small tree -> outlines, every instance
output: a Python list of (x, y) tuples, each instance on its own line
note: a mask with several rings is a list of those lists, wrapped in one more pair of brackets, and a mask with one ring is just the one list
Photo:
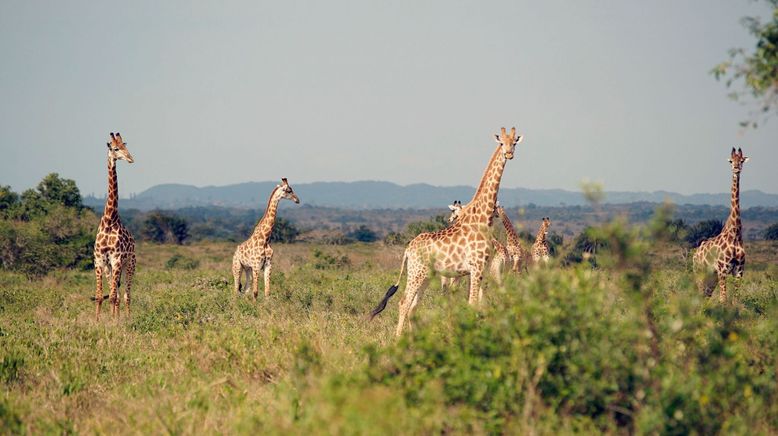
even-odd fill
[(167, 214), (160, 211), (150, 212), (144, 221), (140, 236), (147, 240), (160, 243), (170, 243), (183, 244), (185, 240), (189, 237), (188, 226), (187, 222), (183, 219), (174, 215)]
[(719, 234), (724, 226), (721, 220), (705, 220), (697, 223), (690, 227), (689, 228), (685, 240), (692, 247), (697, 247), (705, 240), (715, 236)]
[(771, 225), (764, 231), (764, 239), (769, 240), (773, 241), (778, 240), (778, 223), (775, 223)]
[(41, 195), (42, 199), (49, 202), (61, 204), (65, 206), (79, 209), (83, 206), (80, 192), (74, 180), (61, 178), (57, 173), (51, 173), (44, 178), (37, 186), (37, 192)]
[(285, 218), (277, 217), (271, 234), (270, 241), (272, 242), (289, 243), (293, 243), (300, 234), (300, 231), (293, 222)]
[(357, 241), (364, 242), (373, 242), (377, 240), (378, 236), (375, 231), (363, 224), (356, 229), (348, 233), (348, 237), (352, 238)]

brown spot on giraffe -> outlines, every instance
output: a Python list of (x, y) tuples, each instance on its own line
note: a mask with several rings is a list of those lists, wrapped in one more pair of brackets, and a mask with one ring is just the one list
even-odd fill
[(128, 315), (130, 315), (130, 293), (136, 264), (135, 245), (134, 239), (121, 222), (118, 211), (118, 186), (116, 168), (116, 161), (125, 160), (129, 163), (135, 162), (119, 133), (110, 133), (111, 141), (107, 143), (108, 151), (108, 192), (104, 212), (99, 225), (94, 248), (94, 257), (96, 280), (96, 291), (95, 295), (96, 309), (96, 318), (99, 319), (101, 305), (104, 298), (102, 279), (106, 276), (110, 281), (110, 293), (108, 297), (112, 305), (112, 313), (115, 319), (119, 317), (119, 290), (122, 272), (126, 277), (124, 297)]
[[(495, 205), (501, 179), (507, 160), (512, 160), (516, 144), (522, 140), (522, 136), (516, 134), (516, 129), (512, 128), (509, 134), (503, 127), (500, 134), (495, 136), (498, 145), (489, 162), (474, 196), (470, 203), (462, 208), (459, 218), (449, 228), (433, 233), (422, 233), (409, 243), (404, 253), (397, 283), (389, 289), (383, 299), (371, 313), (372, 318), (384, 309), (389, 299), (398, 290), (404, 270), (407, 264), (407, 282), (404, 295), (399, 304), (399, 313), (396, 335), (401, 335), (406, 319), (411, 329), (411, 316), (429, 281), (431, 270), (459, 275), (470, 275), (469, 304), (474, 305), (482, 297), (481, 280), (488, 257), (488, 253), (479, 242), (484, 241), (484, 245), (491, 239), (489, 226)], [(443, 238), (449, 234), (454, 237), (450, 240)], [(454, 245), (454, 251), (449, 251), (448, 247)], [(467, 241), (457, 243), (452, 241)]]
[(714, 273), (720, 290), (719, 299), (723, 303), (727, 300), (726, 277), (730, 275), (740, 279), (744, 273), (746, 254), (742, 238), (742, 227), (739, 198), (740, 186), (740, 176), (744, 163), (750, 159), (743, 155), (742, 149), (732, 147), (729, 161), (732, 171), (731, 200), (731, 209), (727, 220), (720, 234), (702, 242), (695, 252), (693, 259), (694, 270), (698, 275), (698, 287), (708, 296), (712, 294), (713, 288), (708, 283), (707, 277)]
[(236, 295), (241, 292), (241, 273), (245, 271), (246, 275), (246, 285), (247, 289), (250, 275), (252, 284), (254, 302), (258, 295), (258, 283), (259, 271), (263, 269), (264, 281), (264, 292), (266, 299), (270, 293), (270, 274), (271, 276), (273, 250), (270, 244), (270, 238), (277, 214), (278, 205), (281, 199), (288, 199), (300, 204), (299, 198), (293, 191), (286, 178), (282, 178), (281, 183), (274, 188), (269, 198), (265, 213), (248, 239), (237, 247), (233, 257), (232, 270)]

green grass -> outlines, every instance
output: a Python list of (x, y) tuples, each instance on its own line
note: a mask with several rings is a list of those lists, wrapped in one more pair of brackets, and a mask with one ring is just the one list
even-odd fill
[[(731, 305), (724, 308), (692, 291), (691, 279), (677, 253), (658, 255), (657, 269), (645, 280), (662, 337), (661, 352), (669, 362), (645, 364), (648, 345), (640, 305), (623, 291), (618, 272), (571, 269), (563, 272), (533, 271), (529, 277), (509, 278), (504, 288), (491, 287), (482, 310), (468, 308), (463, 285), (445, 294), (434, 280), (416, 312), (415, 330), (398, 343), (393, 337), (400, 293), (373, 323), (363, 318), (395, 280), (403, 247), (362, 244), (340, 247), (302, 245), (276, 245), (271, 297), (253, 303), (249, 295), (234, 296), (230, 267), (233, 244), (211, 243), (188, 246), (140, 245), (131, 319), (112, 320), (107, 302), (99, 322), (94, 321), (94, 273), (61, 270), (33, 282), (16, 273), (0, 272), (0, 432), (57, 433), (339, 433), (522, 432), (533, 429), (541, 433), (605, 431), (611, 432), (700, 430), (670, 423), (678, 410), (703, 412), (709, 408), (671, 405), (692, 402), (733, 407), (694, 419), (704, 423), (716, 416), (729, 427), (709, 427), (718, 430), (751, 428), (756, 433), (776, 432), (776, 406), (763, 401), (774, 398), (777, 343), (775, 325), (778, 276), (775, 246), (758, 248), (767, 255), (751, 265)], [(704, 354), (736, 374), (712, 374), (704, 359), (692, 358), (690, 347), (724, 347), (724, 354)], [(598, 408), (600, 404), (624, 404), (631, 423), (623, 427), (618, 414)], [(709, 398), (725, 387), (745, 398), (730, 403)], [(667, 386), (653, 394), (639, 391), (654, 381), (688, 387), (689, 392)], [(721, 345), (709, 335), (722, 325), (730, 327)], [(689, 380), (678, 379), (677, 361), (689, 366)], [(727, 339), (745, 337), (735, 348)]]

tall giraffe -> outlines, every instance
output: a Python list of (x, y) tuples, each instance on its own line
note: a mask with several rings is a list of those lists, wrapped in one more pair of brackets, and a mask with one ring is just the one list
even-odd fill
[(277, 214), (278, 205), (281, 199), (288, 199), (300, 204), (299, 197), (294, 193), (286, 178), (281, 178), (282, 183), (276, 186), (271, 193), (265, 213), (256, 226), (254, 231), (249, 238), (238, 246), (234, 254), (232, 268), (235, 292), (239, 294), (241, 290), (240, 275), (244, 270), (246, 274), (246, 286), (248, 286), (250, 274), (253, 287), (253, 298), (255, 302), (258, 295), (258, 280), (259, 270), (263, 269), (264, 279), (264, 289), (265, 297), (269, 297), (270, 289), (270, 277), (272, 265), (271, 263), (273, 252), (270, 242), (270, 238)]
[(389, 299), (399, 288), (404, 268), (407, 264), (407, 283), (404, 296), (399, 305), (399, 316), (396, 331), (398, 337), (402, 332), (404, 323), (407, 318), (411, 329), (410, 317), (428, 284), (431, 268), (443, 275), (470, 275), (469, 304), (474, 305), (482, 298), (481, 282), (483, 278), (483, 271), (489, 255), (491, 238), (490, 229), (494, 213), (494, 209), (501, 179), (507, 161), (513, 158), (516, 145), (523, 139), (521, 135), (516, 135), (515, 126), (508, 134), (503, 127), (500, 134), (495, 136), (498, 145), (487, 166), (478, 188), (471, 202), (462, 209), (460, 217), (449, 227), (440, 231), (420, 234), (409, 243), (404, 253), (399, 276), (396, 284), (390, 287), (382, 300), (370, 314), (371, 318), (383, 311)]
[(100, 221), (94, 247), (94, 259), (96, 279), (96, 291), (94, 299), (96, 303), (96, 319), (99, 319), (101, 305), (104, 298), (102, 280), (104, 275), (110, 282), (110, 293), (108, 297), (112, 306), (112, 313), (115, 319), (119, 314), (119, 290), (122, 271), (126, 278), (126, 286), (124, 297), (128, 315), (130, 314), (130, 292), (136, 263), (135, 244), (133, 237), (121, 222), (118, 211), (118, 186), (116, 168), (117, 160), (125, 160), (132, 164), (134, 160), (118, 132), (110, 134), (111, 141), (107, 143), (108, 151), (108, 192), (103, 215)]
[(509, 256), (506, 258), (511, 261), (512, 271), (516, 272), (520, 272), (520, 268), (526, 268), (527, 256), (526, 251), (522, 248), (519, 237), (513, 224), (502, 206), (498, 203), (495, 209), (497, 214), (501, 220), (506, 231), (506, 245), (505, 247)]
[[(693, 257), (694, 270), (700, 273), (705, 269), (711, 269), (715, 272), (720, 290), (719, 298), (722, 303), (727, 300), (726, 275), (732, 275), (738, 279), (743, 276), (745, 264), (745, 250), (742, 238), (742, 228), (739, 197), (740, 189), (740, 176), (744, 163), (750, 159), (745, 156), (740, 148), (736, 151), (733, 146), (729, 160), (732, 169), (731, 210), (727, 220), (720, 234), (701, 243)], [(699, 287), (704, 289), (707, 295), (712, 294), (712, 287), (705, 286), (705, 278), (698, 282)]]
[[(489, 267), (491, 274), (500, 286), (502, 282), (502, 271), (507, 259), (510, 259), (510, 255), (506, 247), (493, 237), (491, 241), (494, 250), (494, 254)], [(461, 214), (463, 207), (461, 201), (456, 201), (448, 208), (452, 211), (447, 222), (451, 223), (455, 222)], [(441, 276), (441, 287), (445, 289), (459, 281), (462, 276), (446, 277), (448, 276)]]
[(552, 223), (548, 217), (544, 217), (543, 219), (534, 243), (532, 247), (532, 256), (533, 262), (537, 264), (541, 260), (546, 264), (549, 260), (550, 249), (547, 238), (548, 229)]

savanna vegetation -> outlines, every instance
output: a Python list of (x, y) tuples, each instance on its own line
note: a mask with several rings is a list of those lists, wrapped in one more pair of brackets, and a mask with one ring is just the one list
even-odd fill
[(778, 335), (778, 266), (775, 241), (748, 242), (749, 258), (746, 275), (725, 306), (698, 293), (688, 262), (689, 247), (665, 210), (646, 225), (630, 225), (624, 220), (590, 226), (584, 242), (596, 241), (596, 251), (582, 251), (582, 260), (596, 256), (596, 262), (562, 262), (577, 245), (572, 239), (561, 245), (552, 267), (506, 278), (502, 287), (490, 281), (482, 307), (467, 306), (465, 284), (443, 293), (435, 279), (417, 309), (413, 331), (395, 341), (396, 301), (371, 323), (364, 316), (396, 279), (403, 246), (374, 242), (339, 246), (316, 243), (276, 244), (271, 296), (255, 304), (245, 295), (235, 296), (229, 274), (234, 242), (197, 242), (185, 245), (140, 242), (131, 318), (93, 320), (93, 272), (64, 267), (32, 279), (17, 271), (0, 271), (0, 426), (4, 433), (253, 433), (278, 434), (583, 433), (775, 433), (778, 429)]

